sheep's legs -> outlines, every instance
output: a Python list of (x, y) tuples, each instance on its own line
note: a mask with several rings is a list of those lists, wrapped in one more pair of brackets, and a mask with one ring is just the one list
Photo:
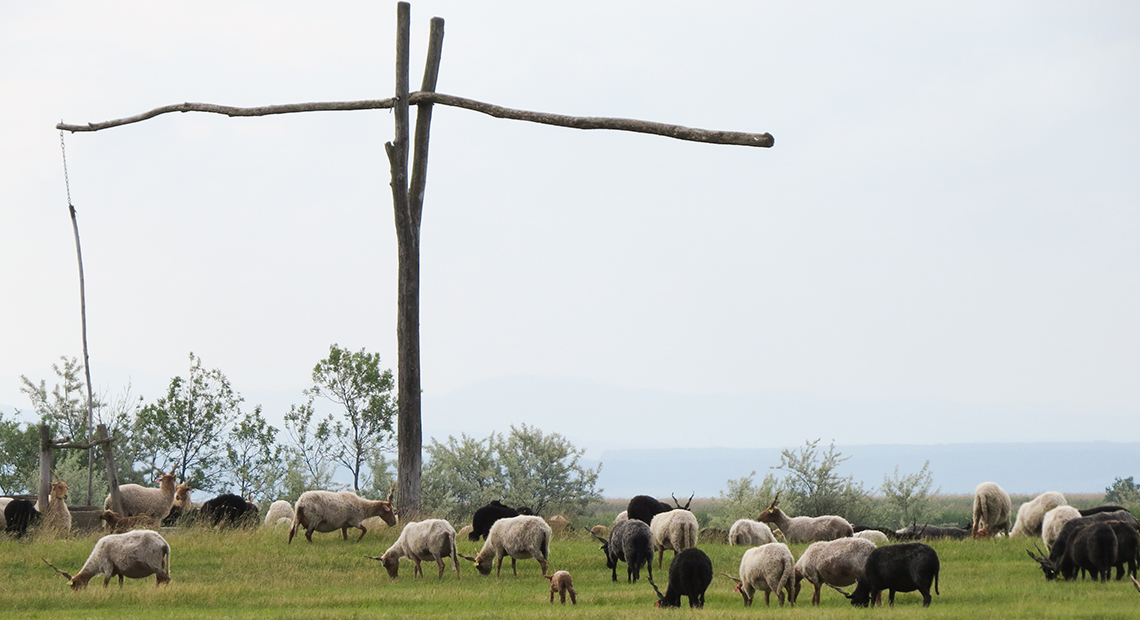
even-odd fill
[[(512, 572), (514, 576), (517, 576), (517, 560), (512, 555), (511, 560), (511, 564)], [(545, 571), (543, 571), (543, 574), (545, 574)]]
[[(356, 527), (361, 530), (361, 533), (356, 542), (360, 542), (367, 532), (367, 528), (365, 526), (361, 525), (357, 525)], [(347, 532), (347, 528), (345, 528), (345, 532)]]
[(659, 569), (663, 567), (663, 561), (664, 549), (660, 549), (658, 553), (659, 553)]
[(821, 599), (821, 589), (822, 583), (818, 584), (814, 584), (814, 592), (812, 598), (812, 605), (816, 606), (820, 605)]
[(497, 561), (496, 576), (499, 576), (501, 573), (501, 569), (503, 560), (503, 556), (498, 556)]

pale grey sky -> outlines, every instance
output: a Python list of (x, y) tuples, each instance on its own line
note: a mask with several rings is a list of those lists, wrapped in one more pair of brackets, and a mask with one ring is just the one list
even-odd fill
[[(825, 401), (934, 399), (1009, 415), (1037, 439), (1066, 440), (1064, 424), (1042, 430), (1034, 411), (1077, 411), (1111, 421), (1100, 439), (1140, 441), (1140, 5), (1133, 2), (985, 2), (917, 3), (655, 2), (413, 2), (412, 83), (419, 84), (430, 16), (447, 19), (439, 91), (519, 108), (583, 115), (621, 116), (701, 127), (773, 133), (774, 149), (713, 146), (617, 132), (586, 132), (505, 121), (446, 107), (435, 111), (423, 231), (422, 332), (425, 399), (496, 378), (530, 374), (692, 395), (800, 394)], [(379, 110), (243, 119), (188, 113), (67, 139), (72, 194), (83, 236), (93, 374), (96, 385), (116, 390), (128, 374), (149, 400), (196, 353), (246, 394), (299, 394), (330, 343), (378, 352), (395, 368), (395, 246), (384, 142), (392, 137), (392, 116)], [(237, 105), (378, 98), (391, 96), (395, 2), (111, 2), (4, 3), (0, 20), (0, 404), (27, 408), (17, 377), (46, 378), (58, 355), (80, 355), (76, 264), (54, 123), (102, 121), (185, 100)], [(565, 433), (570, 425), (535, 414), (538, 426)], [(939, 441), (940, 433), (923, 424), (911, 441)], [(486, 434), (478, 425), (450, 419), (440, 426)]]

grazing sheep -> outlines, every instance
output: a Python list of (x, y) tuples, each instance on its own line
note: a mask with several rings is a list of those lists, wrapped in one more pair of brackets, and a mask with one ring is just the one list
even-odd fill
[(561, 533), (563, 534), (571, 531), (572, 525), (568, 519), (561, 515), (555, 515), (548, 520), (548, 524), (551, 528), (553, 532)]
[(1069, 505), (1062, 505), (1046, 512), (1042, 524), (1042, 539), (1046, 549), (1052, 549), (1053, 545), (1056, 541), (1062, 529), (1067, 522), (1081, 517), (1081, 512)]
[[(136, 484), (121, 485), (119, 488), (124, 516), (130, 516), (146, 514), (160, 520), (164, 519), (169, 513), (174, 504), (176, 488), (173, 470), (169, 473), (160, 473), (160, 484), (158, 488), (141, 486)], [(109, 510), (113, 508), (111, 504), (111, 498), (109, 494), (104, 503), (104, 509)]]
[(105, 521), (105, 527), (113, 534), (118, 534), (127, 532), (136, 529), (157, 529), (159, 522), (153, 517), (149, 515), (137, 515), (129, 517), (121, 517), (111, 510), (107, 510), (100, 516), (100, 520)]
[(755, 547), (776, 541), (769, 526), (761, 522), (749, 519), (738, 519), (731, 527), (728, 534), (728, 545), (733, 546), (741, 545)]
[(489, 575), (493, 563), (497, 564), (496, 575), (501, 574), (503, 556), (510, 556), (512, 571), (517, 577), (516, 559), (535, 559), (539, 562), (543, 575), (547, 572), (552, 534), (551, 528), (541, 517), (521, 515), (498, 520), (492, 525), (482, 548), (476, 557), (460, 556), (475, 563), (477, 569), (483, 575)]
[[(1094, 559), (1099, 555), (1098, 545), (1103, 546), (1099, 540), (1085, 538), (1079, 546), (1074, 546), (1074, 539), (1086, 528), (1094, 524), (1110, 522), (1122, 522), (1125, 528), (1133, 531), (1137, 530), (1137, 521), (1128, 510), (1110, 512), (1104, 512), (1067, 521), (1062, 527), (1046, 558), (1043, 552), (1039, 557), (1027, 550), (1030, 557), (1038, 562), (1047, 580), (1053, 580), (1059, 573), (1066, 580), (1075, 579), (1082, 568), (1079, 564), (1083, 561), (1087, 564), (1092, 564)], [(1098, 536), (1108, 536), (1102, 532)], [(1115, 560), (1115, 545), (1113, 551)]]
[(967, 538), (971, 536), (971, 529), (969, 526), (960, 528), (956, 527), (949, 527), (935, 526), (927, 524), (920, 526), (913, 524), (906, 528), (895, 531), (896, 538), (903, 540), (926, 540), (946, 538), (959, 540)]
[(553, 575), (544, 575), (544, 577), (551, 581), (550, 586), (550, 603), (553, 604), (555, 594), (559, 594), (560, 603), (564, 605), (566, 601), (566, 595), (569, 594), (572, 604), (576, 605), (576, 592), (572, 586), (572, 578), (568, 571), (563, 570), (555, 572)]
[(607, 567), (611, 569), (613, 582), (617, 581), (616, 567), (618, 562), (627, 562), (627, 582), (634, 583), (639, 578), (641, 565), (646, 565), (650, 576), (652, 575), (653, 539), (650, 526), (639, 520), (634, 519), (620, 522), (613, 528), (608, 541), (591, 532), (594, 537), (602, 543), (602, 549), (607, 559)]
[(41, 514), (35, 507), (35, 501), (20, 499), (13, 499), (5, 506), (4, 513), (6, 526), (5, 531), (19, 538), (26, 534), (29, 527), (38, 523), (41, 518)]
[(68, 495), (68, 484), (64, 481), (58, 481), (52, 484), (47, 509), (43, 516), (41, 531), (65, 536), (70, 532), (72, 524), (72, 517), (66, 502)]
[(887, 535), (877, 530), (869, 529), (854, 533), (853, 537), (868, 540), (877, 545), (890, 543), (890, 540)]
[(292, 526), (293, 507), (288, 501), (282, 500), (276, 500), (270, 506), (263, 522), (263, 527), (278, 527), (282, 525)]
[(820, 541), (828, 541), (852, 536), (854, 532), (850, 523), (842, 517), (831, 515), (815, 517), (789, 517), (777, 507), (779, 493), (777, 493), (772, 503), (757, 517), (757, 521), (775, 524), (783, 534), (788, 543), (800, 543)]
[(1108, 512), (1127, 511), (1128, 509), (1123, 506), (1117, 505), (1103, 505), (1092, 508), (1079, 510), (1082, 517), (1090, 516), (1101, 513)]
[(699, 524), (695, 516), (687, 510), (681, 509), (660, 513), (654, 516), (650, 524), (654, 547), (659, 552), (659, 568), (663, 567), (663, 556), (665, 550), (674, 550), (674, 560), (679, 552), (696, 546), (698, 537)]
[(200, 515), (205, 519), (209, 520), (210, 524), (215, 527), (224, 526), (236, 526), (255, 523), (258, 509), (256, 505), (234, 494), (223, 494), (203, 503), (200, 508)]
[(464, 526), (457, 532), (457, 536), (461, 538), (468, 537), (473, 530), (474, 529), (472, 525), (469, 524)]
[(868, 556), (863, 573), (855, 590), (849, 597), (852, 605), (865, 607), (876, 604), (881, 605), (881, 591), (886, 588), (889, 592), (889, 605), (893, 607), (896, 592), (909, 592), (917, 590), (922, 595), (924, 607), (928, 607), (932, 599), (930, 592), (932, 583), (936, 594), (940, 594), (938, 590), (938, 577), (940, 570), (940, 564), (936, 553), (931, 547), (918, 542), (891, 545), (877, 549)]
[(521, 511), (505, 506), (498, 500), (493, 500), (488, 504), (476, 510), (472, 518), (472, 530), (468, 535), (468, 539), (473, 542), (486, 537), (494, 523), (499, 519), (515, 517), (521, 515)]
[(1042, 494), (1030, 501), (1022, 504), (1018, 509), (1014, 525), (1009, 534), (1010, 537), (1020, 536), (1033, 537), (1041, 535), (1044, 515), (1054, 508), (1067, 504), (1065, 497), (1059, 492), (1051, 491)]
[(795, 561), (789, 548), (783, 543), (772, 542), (746, 550), (741, 561), (739, 570), (740, 578), (730, 578), (737, 582), (736, 590), (743, 596), (745, 607), (751, 606), (755, 591), (760, 590), (765, 593), (765, 605), (770, 607), (770, 594), (776, 591), (780, 607), (784, 605), (786, 592), (790, 604), (794, 606), (793, 590), (794, 586)]
[(362, 498), (351, 492), (309, 491), (302, 494), (296, 503), (292, 527), (290, 529), (287, 544), (290, 544), (299, 527), (305, 529), (305, 537), (311, 543), (313, 531), (324, 532), (342, 531), (342, 539), (347, 541), (347, 529), (352, 528), (360, 529), (361, 533), (356, 542), (360, 541), (369, 530), (361, 522), (372, 516), (378, 516), (390, 526), (396, 524), (396, 516), (390, 500), (394, 489), (390, 489), (387, 500), (373, 501)]
[(628, 520), (628, 512), (625, 510), (623, 510), (615, 517), (614, 524), (615, 525), (622, 521)]
[(136, 579), (154, 575), (158, 586), (171, 581), (169, 573), (170, 565), (170, 547), (163, 537), (156, 532), (149, 530), (137, 530), (125, 533), (107, 535), (98, 540), (80, 572), (74, 576), (60, 570), (45, 560), (47, 564), (69, 580), (72, 589), (76, 591), (85, 588), (92, 577), (99, 574), (104, 576), (104, 588), (108, 585), (112, 577), (118, 576), (120, 588), (125, 577)]
[(976, 487), (973, 503), (973, 516), (971, 530), (973, 537), (993, 537), (1001, 533), (1009, 534), (1010, 528), (1010, 514), (1013, 507), (1008, 493), (994, 482), (983, 482)]
[(424, 577), (420, 561), (431, 558), (437, 563), (439, 570), (439, 578), (442, 579), (445, 568), (443, 558), (450, 557), (458, 580), (460, 572), (455, 541), (456, 533), (453, 527), (447, 521), (440, 519), (430, 519), (420, 522), (407, 522), (395, 543), (380, 557), (366, 556), (381, 562), (391, 578), (396, 578), (398, 574), (399, 562), (400, 557), (409, 557), (414, 563), (414, 577)]
[(795, 583), (793, 601), (797, 599), (801, 588), (801, 581), (806, 578), (814, 587), (812, 605), (820, 605), (822, 587), (826, 584), (833, 586), (848, 586), (861, 579), (867, 557), (877, 548), (873, 542), (860, 538), (842, 538), (831, 541), (820, 541), (812, 543), (795, 563)]
[(705, 593), (713, 578), (713, 569), (711, 559), (701, 550), (694, 547), (684, 550), (675, 556), (669, 571), (669, 580), (665, 594), (661, 593), (650, 577), (649, 582), (658, 596), (655, 607), (680, 607), (681, 596), (688, 596), (690, 607), (704, 608)]
[(602, 538), (606, 538), (609, 534), (609, 530), (606, 526), (600, 525), (595, 525), (589, 530), (592, 535)]

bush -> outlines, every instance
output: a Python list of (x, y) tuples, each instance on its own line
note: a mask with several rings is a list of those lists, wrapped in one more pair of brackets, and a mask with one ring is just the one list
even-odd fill
[(780, 464), (771, 468), (789, 473), (779, 483), (782, 501), (781, 508), (791, 516), (811, 516), (834, 515), (842, 516), (852, 522), (863, 522), (873, 519), (874, 511), (869, 495), (860, 483), (855, 482), (852, 476), (842, 477), (837, 470), (839, 465), (848, 459), (835, 449), (833, 441), (824, 453), (818, 447), (820, 438), (806, 443), (798, 450), (782, 450)]

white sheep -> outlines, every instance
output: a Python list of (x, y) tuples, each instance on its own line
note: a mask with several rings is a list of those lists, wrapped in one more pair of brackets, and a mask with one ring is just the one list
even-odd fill
[(628, 520), (628, 513), (625, 509), (616, 516), (614, 521), (614, 525), (622, 521)]
[(887, 535), (877, 530), (868, 529), (854, 533), (853, 537), (864, 539), (876, 544), (876, 545), (889, 543), (889, 539)]
[(788, 546), (782, 543), (772, 542), (745, 551), (739, 567), (740, 579), (730, 578), (737, 582), (736, 591), (742, 594), (745, 606), (751, 606), (755, 591), (760, 590), (765, 593), (765, 605), (770, 607), (770, 594), (776, 591), (780, 607), (784, 606), (786, 590), (788, 602), (794, 606), (793, 590), (794, 586), (795, 560)]
[(517, 576), (516, 560), (534, 558), (539, 562), (543, 574), (546, 575), (549, 559), (550, 543), (553, 533), (551, 528), (541, 517), (525, 515), (496, 520), (490, 529), (484, 544), (476, 557), (460, 556), (474, 563), (481, 575), (489, 575), (493, 563), (497, 564), (496, 575), (500, 575), (503, 556), (510, 556), (512, 571)]
[(1042, 494), (1030, 501), (1024, 503), (1019, 507), (1013, 529), (1009, 532), (1009, 537), (1020, 536), (1034, 537), (1042, 534), (1042, 524), (1044, 516), (1047, 512), (1059, 506), (1068, 505), (1064, 495), (1058, 492), (1051, 491)]
[(292, 506), (288, 501), (282, 500), (277, 500), (272, 503), (267, 512), (263, 523), (263, 527), (278, 527), (283, 525), (292, 528), (294, 510)]
[(6, 521), (4, 515), (4, 511), (8, 504), (14, 498), (8, 497), (0, 497), (0, 532), (3, 532), (6, 528)]
[(1081, 517), (1079, 510), (1069, 505), (1061, 505), (1047, 512), (1043, 518), (1042, 533), (1042, 538), (1045, 545), (1046, 554), (1050, 552), (1062, 529), (1067, 522)]
[(779, 529), (788, 543), (801, 543), (819, 541), (828, 541), (852, 536), (854, 532), (851, 524), (842, 517), (831, 515), (827, 515), (816, 517), (789, 517), (777, 507), (779, 493), (777, 493), (772, 503), (757, 517), (758, 521), (775, 524)]
[(677, 553), (696, 546), (698, 537), (699, 524), (696, 518), (690, 511), (682, 509), (676, 509), (654, 515), (650, 524), (654, 548), (659, 552), (659, 568), (663, 567), (663, 556), (665, 550), (673, 550), (675, 558)]
[(822, 585), (828, 584), (838, 587), (847, 586), (853, 584), (862, 577), (867, 558), (876, 548), (875, 544), (868, 540), (853, 537), (812, 543), (799, 558), (795, 565), (795, 575), (794, 600), (798, 597), (802, 580), (806, 579), (815, 586), (811, 604), (819, 606)]
[(398, 576), (399, 561), (400, 557), (409, 557), (414, 563), (414, 576), (422, 577), (421, 560), (432, 559), (437, 563), (439, 570), (439, 579), (443, 577), (445, 566), (443, 558), (450, 557), (458, 580), (460, 574), (455, 541), (456, 533), (453, 527), (447, 521), (439, 519), (430, 519), (420, 522), (407, 522), (395, 543), (379, 557), (366, 556), (381, 562), (392, 579)]
[(370, 517), (380, 517), (389, 527), (396, 523), (395, 513), (391, 503), (393, 491), (389, 491), (387, 500), (372, 501), (362, 498), (351, 492), (318, 491), (306, 491), (298, 498), (294, 511), (293, 523), (288, 536), (289, 545), (300, 527), (305, 529), (305, 537), (311, 543), (313, 531), (324, 532), (342, 531), (342, 539), (347, 541), (347, 529), (352, 528), (360, 529), (361, 533), (356, 542), (360, 542), (369, 529), (361, 522)]
[(1003, 532), (1008, 536), (1010, 528), (1010, 515), (1012, 508), (1012, 502), (1007, 492), (994, 482), (983, 482), (976, 487), (973, 503), (971, 532), (974, 537), (993, 537)]
[(461, 538), (465, 538), (473, 531), (473, 527), (470, 523), (462, 527), (457, 533), (457, 537)]
[(769, 526), (764, 523), (750, 519), (739, 519), (731, 525), (728, 535), (728, 545), (733, 546), (739, 545), (753, 547), (777, 541), (776, 540)]
[(126, 533), (106, 535), (98, 540), (80, 572), (74, 576), (58, 569), (45, 559), (46, 563), (69, 580), (72, 590), (79, 590), (86, 587), (91, 578), (101, 573), (104, 577), (105, 588), (113, 577), (117, 576), (121, 588), (125, 577), (136, 579), (156, 574), (156, 585), (160, 586), (171, 581), (169, 573), (170, 567), (170, 547), (166, 540), (156, 532), (149, 530), (137, 530)]
[[(120, 485), (119, 490), (122, 502), (123, 516), (148, 515), (160, 521), (166, 517), (174, 504), (176, 491), (173, 469), (170, 473), (161, 473), (159, 488), (141, 486), (136, 484)], [(104, 510), (112, 510), (111, 498), (109, 494), (104, 503)]]
[(41, 531), (50, 532), (57, 535), (66, 535), (70, 532), (72, 524), (72, 516), (67, 506), (68, 486), (65, 481), (57, 481), (51, 485), (51, 489), (47, 510), (43, 516)]

